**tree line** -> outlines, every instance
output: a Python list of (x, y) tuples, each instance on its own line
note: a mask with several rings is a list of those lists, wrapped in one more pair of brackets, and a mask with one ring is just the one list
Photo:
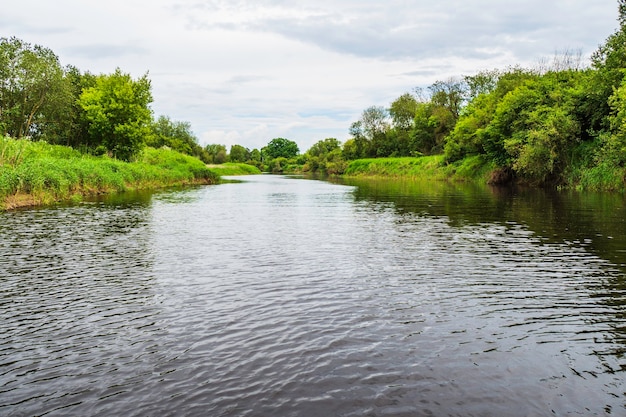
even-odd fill
[(443, 154), (445, 163), (452, 164), (469, 157), (478, 157), (498, 167), (496, 182), (519, 178), (536, 183), (573, 183), (585, 172), (598, 178), (623, 175), (626, 159), (626, 0), (618, 0), (618, 29), (593, 53), (590, 65), (583, 65), (580, 54), (567, 51), (533, 69), (514, 67), (504, 70), (491, 70), (435, 82), (427, 88), (402, 94), (387, 107), (371, 105), (349, 128), (350, 138), (343, 143), (335, 138), (322, 139), (301, 155), (296, 143), (286, 138), (275, 138), (260, 150), (233, 144), (228, 152), (225, 145), (213, 144), (201, 147), (187, 122), (172, 121), (168, 116), (154, 117), (150, 108), (153, 99), (148, 74), (136, 79), (118, 69), (112, 74), (94, 75), (71, 66), (62, 67), (56, 55), (49, 49), (28, 44), (16, 38), (0, 38), (0, 135), (24, 138), (71, 146), (95, 154), (106, 154), (129, 161), (145, 146), (168, 147), (199, 158), (206, 163), (245, 162), (276, 173), (293, 170), (342, 174), (350, 160), (362, 158), (395, 157)]
[(584, 172), (592, 180), (602, 181), (611, 175), (623, 183), (626, 156), (626, 0), (618, 0), (619, 28), (593, 54), (589, 65), (584, 65), (580, 52), (566, 51), (556, 54), (552, 60), (544, 60), (534, 69), (515, 67), (504, 70), (490, 70), (434, 83), (426, 89), (416, 89), (397, 98), (388, 107), (372, 106), (363, 111), (360, 118), (349, 126), (350, 138), (342, 144), (332, 137), (319, 142), (304, 154), (304, 170), (341, 173), (346, 161), (362, 158), (395, 157), (443, 154), (445, 163), (452, 164), (469, 157), (478, 157), (496, 166), (494, 182), (503, 182), (516, 178), (538, 184), (579, 183)]
[(63, 67), (52, 50), (38, 45), (32, 45), (17, 38), (0, 38), (0, 135), (35, 140), (43, 140), (52, 144), (66, 145), (94, 154), (107, 154), (122, 160), (132, 160), (145, 145), (156, 147), (166, 146), (184, 153), (208, 160), (208, 153), (199, 145), (188, 122), (172, 121), (167, 115), (154, 118), (150, 105), (153, 101), (150, 81), (147, 73), (136, 79), (118, 69), (114, 73), (95, 75), (72, 66)]

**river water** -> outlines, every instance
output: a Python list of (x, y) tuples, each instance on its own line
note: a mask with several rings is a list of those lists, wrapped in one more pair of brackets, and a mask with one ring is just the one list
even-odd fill
[(564, 193), (413, 182), (365, 181), (337, 183), (275, 176), (251, 176), (234, 183), (149, 194), (128, 195), (78, 204), (0, 213), (0, 415), (7, 416), (503, 416), (626, 416), (626, 201), (623, 195)]

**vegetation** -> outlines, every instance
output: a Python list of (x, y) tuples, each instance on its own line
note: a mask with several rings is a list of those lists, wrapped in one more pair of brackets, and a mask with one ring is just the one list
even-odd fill
[(85, 154), (66, 146), (52, 145), (42, 141), (36, 142), (0, 137), (0, 209), (8, 209), (22, 206), (44, 204), (62, 200), (79, 199), (86, 195), (123, 191), (144, 188), (155, 188), (175, 185), (216, 183), (219, 179), (219, 175), (211, 170), (203, 163), (197, 159), (172, 150), (145, 148), (138, 154), (136, 162), (130, 163), (111, 158), (106, 155), (97, 157)]
[[(91, 75), (70, 67), (62, 68), (51, 50), (15, 39), (0, 38), (0, 135), (66, 145), (87, 153), (127, 161), (141, 161), (145, 156), (145, 146), (175, 150), (214, 165), (229, 163), (247, 164), (255, 168), (227, 165), (219, 170), (227, 175), (233, 172), (308, 172), (330, 175), (425, 176), (436, 178), (472, 179), (494, 183), (517, 181), (535, 185), (602, 190), (625, 190), (626, 179), (626, 0), (618, 0), (619, 28), (593, 54), (590, 65), (583, 65), (580, 54), (566, 51), (532, 69), (514, 67), (503, 70), (492, 70), (435, 82), (427, 88), (403, 94), (387, 106), (369, 106), (349, 128), (350, 138), (342, 144), (335, 138), (322, 139), (301, 155), (297, 144), (289, 139), (275, 138), (260, 150), (232, 144), (229, 153), (225, 145), (213, 144), (201, 147), (192, 133), (189, 123), (173, 121), (164, 115), (155, 120), (149, 107), (152, 98), (147, 74), (136, 80), (118, 70), (113, 74)], [(13, 180), (2, 178), (9, 185)]]
[(37, 45), (33, 46), (16, 38), (0, 38), (0, 135), (15, 138), (27, 138), (34, 141), (44, 140), (49, 143), (69, 146), (96, 155), (107, 154), (114, 158), (130, 161), (138, 157), (145, 146), (160, 147), (164, 146), (209, 162), (209, 154), (197, 142), (191, 131), (190, 123), (171, 121), (167, 116), (160, 116), (155, 122), (150, 105), (152, 101), (151, 84), (147, 74), (136, 79), (118, 69), (112, 74), (94, 75), (71, 66), (64, 68), (60, 65), (58, 58), (50, 49)]
[(210, 170), (222, 176), (247, 175), (261, 174), (261, 170), (255, 166), (244, 163), (230, 162), (222, 164), (214, 165), (209, 165)]
[(344, 172), (344, 176), (349, 177), (392, 178), (407, 178), (437, 180), (447, 180), (488, 182), (495, 166), (485, 162), (483, 156), (478, 156), (467, 158), (452, 164), (444, 164), (444, 155), (434, 155), (419, 157), (398, 157), (380, 158), (360, 159), (349, 162)]
[[(427, 90), (416, 89), (413, 93), (404, 93), (388, 107), (372, 106), (363, 111), (361, 118), (350, 126), (351, 138), (344, 143), (340, 153), (335, 142), (327, 151), (322, 140), (305, 154), (304, 171), (381, 176), (421, 176), (462, 179), (475, 178), (493, 183), (519, 181), (531, 184), (598, 190), (624, 190), (626, 177), (626, 47), (626, 0), (619, 0), (619, 29), (593, 54), (591, 66), (585, 67), (581, 62), (581, 55), (567, 51), (556, 55), (551, 62), (545, 61), (535, 69), (513, 68), (480, 72), (474, 75), (434, 82)], [(423, 155), (437, 155), (437, 157), (419, 157)]]

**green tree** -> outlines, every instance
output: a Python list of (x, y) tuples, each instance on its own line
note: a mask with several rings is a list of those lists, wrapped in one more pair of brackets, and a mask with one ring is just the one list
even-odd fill
[(315, 143), (305, 154), (305, 163), (303, 167), (303, 171), (314, 172), (321, 172), (329, 174), (338, 174), (342, 173), (346, 165), (343, 156), (340, 142), (335, 138), (326, 138)]
[[(499, 104), (506, 96), (529, 80), (535, 79), (537, 75), (530, 71), (519, 68), (513, 68), (506, 72), (499, 74), (495, 88), (489, 88), (472, 99), (465, 108), (450, 133), (446, 138), (444, 148), (444, 153), (448, 162), (452, 162), (461, 159), (467, 155), (476, 154), (486, 154), (488, 158), (503, 166), (507, 165), (509, 156), (504, 147), (504, 139), (507, 133), (491, 125)], [(515, 113), (511, 112), (511, 120), (515, 120)]]
[(412, 145), (411, 135), (411, 131), (414, 127), (415, 116), (420, 103), (411, 93), (405, 93), (392, 102), (389, 111), (392, 121), (393, 128), (387, 134), (388, 141), (394, 144), (395, 153), (399, 156), (408, 156), (414, 153), (415, 149)]
[(200, 146), (196, 137), (193, 133), (190, 122), (176, 121), (172, 121), (168, 116), (161, 116), (151, 124), (152, 134), (146, 138), (146, 145), (157, 148), (165, 146), (185, 154), (197, 157), (207, 163), (209, 162), (209, 156), (205, 149)]
[(52, 143), (70, 146), (77, 148), (82, 147), (91, 148), (95, 148), (95, 144), (91, 143), (91, 139), (89, 133), (89, 123), (84, 110), (80, 104), (79, 99), (83, 91), (88, 88), (95, 86), (96, 76), (88, 72), (83, 73), (77, 68), (69, 65), (65, 70), (65, 79), (69, 88), (71, 98), (69, 106), (62, 109), (64, 115), (58, 117), (59, 123), (48, 128), (45, 135), (45, 139)]
[(229, 157), (230, 162), (235, 162), (244, 163), (250, 160), (251, 154), (250, 150), (240, 145), (235, 144), (231, 146)]
[(359, 158), (359, 154), (357, 146), (355, 139), (349, 139), (343, 144), (342, 151), (342, 158), (346, 160), (352, 160), (357, 159)]
[(311, 156), (317, 156), (317, 157), (326, 155), (333, 151), (341, 148), (341, 143), (335, 138), (326, 138), (315, 143), (306, 153)]
[(452, 117), (456, 121), (460, 115), (467, 92), (465, 85), (461, 79), (451, 78), (445, 81), (437, 81), (428, 88), (431, 92), (431, 102), (436, 106), (445, 109)]
[(481, 71), (476, 74), (469, 76), (464, 76), (463, 79), (467, 87), (466, 98), (469, 102), (482, 94), (488, 94), (495, 90), (499, 78), (502, 73), (498, 70), (484, 70), (486, 71)]
[(392, 102), (389, 111), (394, 128), (404, 131), (408, 131), (412, 128), (414, 119), (418, 104), (417, 99), (409, 93), (405, 93)]
[(131, 160), (143, 147), (145, 138), (150, 134), (150, 126), (152, 119), (152, 113), (149, 106), (152, 101), (151, 86), (147, 74), (134, 81), (129, 74), (122, 73), (118, 68), (113, 75), (101, 75), (97, 77), (95, 86), (85, 89), (79, 98), (79, 102), (85, 112), (89, 125), (89, 134), (95, 143), (103, 145), (114, 157), (124, 160)]
[(227, 153), (225, 145), (217, 144), (210, 144), (205, 147), (205, 151), (206, 151), (209, 157), (207, 163), (218, 164), (224, 164), (227, 160)]
[(59, 123), (59, 117), (65, 117), (67, 109), (71, 102), (71, 97), (69, 89), (64, 77), (64, 73), (57, 56), (49, 49), (38, 45), (33, 46), (16, 38), (0, 38), (0, 134), (21, 138), (25, 136), (36, 138), (41, 138), (49, 127)]
[(269, 142), (267, 146), (262, 149), (262, 153), (266, 158), (271, 159), (282, 157), (287, 159), (295, 157), (299, 154), (299, 150), (298, 145), (294, 142), (290, 140), (283, 138), (274, 138)]
[(594, 132), (608, 131), (611, 127), (609, 116), (611, 112), (609, 101), (615, 90), (619, 88), (624, 77), (626, 65), (626, 4), (625, 0), (618, 0), (618, 20), (620, 24), (619, 29), (608, 38), (592, 55), (592, 64), (595, 70), (594, 75), (589, 81), (585, 93), (587, 98), (582, 104), (580, 111), (584, 118), (584, 130)]

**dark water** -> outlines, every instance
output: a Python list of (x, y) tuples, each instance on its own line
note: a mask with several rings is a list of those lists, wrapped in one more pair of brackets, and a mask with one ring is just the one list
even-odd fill
[(626, 201), (623, 195), (519, 191), (439, 184), (372, 182), (344, 184), (256, 175), (239, 184), (228, 184), (50, 208), (0, 213), (0, 416), (110, 416), (559, 416), (626, 415)]

